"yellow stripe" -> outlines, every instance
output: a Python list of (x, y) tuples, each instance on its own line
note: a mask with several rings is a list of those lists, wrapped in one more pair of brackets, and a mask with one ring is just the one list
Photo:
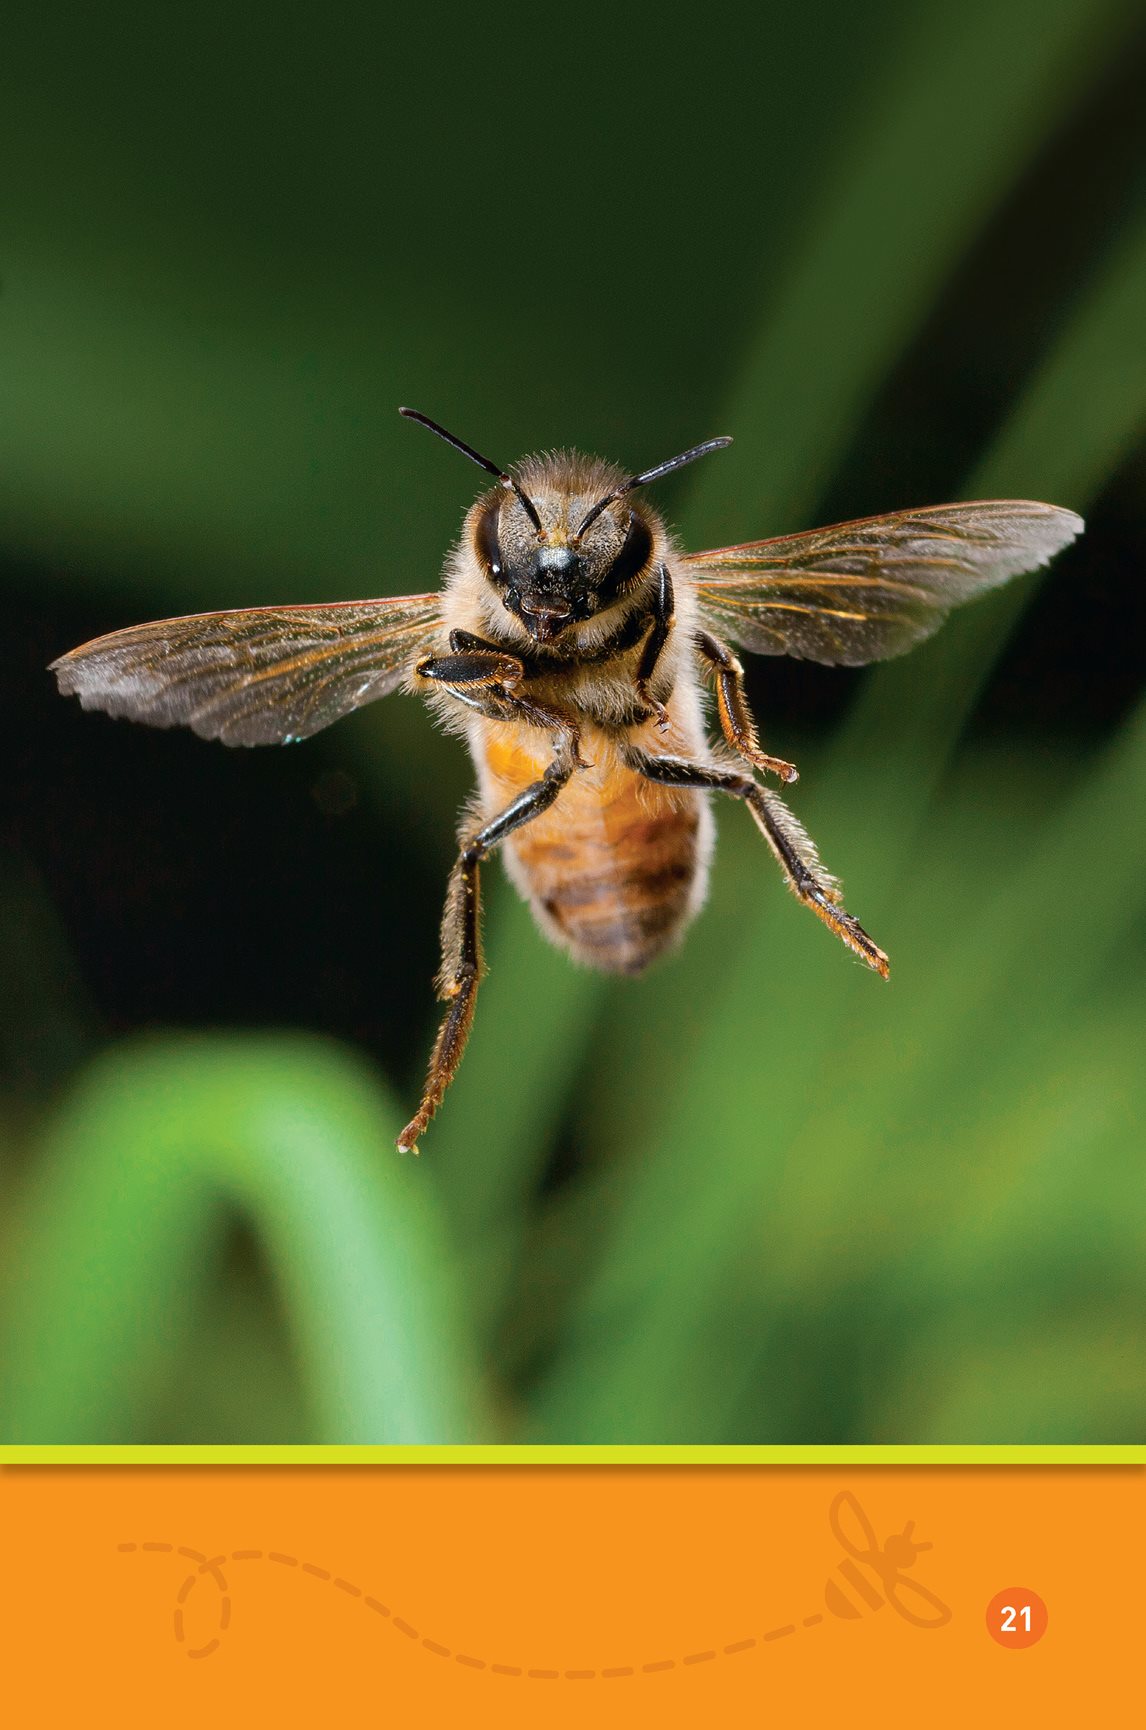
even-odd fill
[(1020, 1445), (906, 1446), (677, 1446), (572, 1445), (308, 1446), (90, 1446), (0, 1446), (0, 1465), (218, 1465), (223, 1464), (434, 1465), (694, 1465), (948, 1466), (1146, 1466), (1146, 1445), (1024, 1446)]

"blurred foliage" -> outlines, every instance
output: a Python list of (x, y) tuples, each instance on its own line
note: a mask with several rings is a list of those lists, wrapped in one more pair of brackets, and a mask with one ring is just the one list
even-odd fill
[[(752, 673), (766, 734), (803, 768), (796, 804), (894, 964), (883, 989), (786, 897), (749, 823), (724, 810), (711, 903), (678, 957), (621, 986), (576, 970), (543, 944), (495, 871), (487, 873), (489, 973), (465, 1065), (415, 1164), (393, 1152), (432, 1032), (432, 941), (465, 767), (412, 704), (385, 704), (299, 752), (218, 763), (199, 742), (136, 737), (70, 711), (17, 738), (1, 875), (0, 1440), (15, 1442), (1134, 1442), (1146, 1417), (1143, 890), (1146, 879), (1146, 707), (1130, 700), (1098, 729), (1060, 725), (1054, 657), (1019, 695), (1030, 723), (959, 741), (1044, 575), (959, 614), (932, 645), (861, 679), (769, 665)], [(369, 6), (144, 9), (119, 0), (97, 10), (48, 4), (15, 21), (0, 76), (8, 173), (0, 309), (0, 535), (11, 594), (29, 598), (28, 665), (129, 618), (215, 606), (429, 588), (470, 492), (462, 467), (392, 414), (409, 400), (503, 459), (559, 441), (643, 463), (718, 431), (737, 443), (663, 494), (695, 546), (950, 496), (1041, 496), (1092, 514), (1097, 527), (1048, 579), (1072, 587), (1121, 498), (1146, 552), (1146, 145), (1142, 11), (1116, 0), (966, 0), (962, 6), (735, 7), (709, 20), (595, 4), (521, 28), (458, 7), (390, 23)], [(276, 1002), (270, 1027), (201, 1030), (242, 982), (340, 934), (359, 953), (374, 1013)], [(251, 928), (226, 881), (202, 904), (171, 860), (197, 849), (197, 823), (266, 891), (266, 924)], [(1087, 687), (1119, 686), (1140, 572), (1127, 570)], [(275, 777), (290, 810), (350, 817), (281, 843), (248, 806)], [(353, 897), (325, 898), (302, 878), (315, 849), (360, 847)], [(830, 737), (800, 705), (830, 677), (850, 707)], [(205, 988), (193, 969), (222, 931), (224, 960)], [(153, 1013), (168, 973), (179, 1013)]]

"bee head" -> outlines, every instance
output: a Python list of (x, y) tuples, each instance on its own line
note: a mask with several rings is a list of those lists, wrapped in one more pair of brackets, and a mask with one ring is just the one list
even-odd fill
[(616, 604), (640, 581), (652, 556), (660, 522), (651, 511), (628, 500), (632, 491), (732, 441), (727, 437), (710, 440), (648, 470), (629, 476), (613, 465), (567, 453), (531, 458), (508, 473), (423, 415), (405, 408), (398, 412), (421, 423), (498, 479), (499, 487), (480, 499), (467, 520), (474, 550), (484, 573), (506, 608), (539, 644), (552, 642), (570, 627)]
[(551, 642), (569, 628), (614, 605), (642, 578), (652, 554), (657, 525), (651, 514), (618, 498), (605, 509), (594, 510), (608, 487), (615, 487), (625, 477), (605, 464), (564, 456), (529, 460), (519, 471), (520, 494), (497, 490), (478, 502), (472, 521), (473, 545), (482, 569), (505, 607), (539, 644)]

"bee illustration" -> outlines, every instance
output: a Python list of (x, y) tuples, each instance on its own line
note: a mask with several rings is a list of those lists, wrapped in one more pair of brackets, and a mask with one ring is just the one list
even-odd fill
[[(836, 1538), (849, 1555), (835, 1572), (850, 1590), (850, 1596), (833, 1576), (825, 1586), (825, 1603), (831, 1614), (841, 1619), (856, 1619), (889, 1603), (904, 1619), (918, 1627), (939, 1628), (951, 1620), (952, 1611), (930, 1589), (907, 1577), (904, 1571), (913, 1566), (917, 1555), (933, 1546), (912, 1539), (913, 1521), (880, 1545), (873, 1526), (855, 1496), (845, 1491), (835, 1496), (829, 1511), (829, 1522)], [(905, 1601), (908, 1594), (927, 1608), (923, 1615)], [(861, 1562), (876, 1581), (875, 1585), (856, 1564)], [(858, 1598), (867, 1609), (856, 1608)]]
[[(352, 710), (398, 689), (424, 696), (441, 724), (467, 740), (479, 788), (463, 815), (443, 920), (438, 996), (446, 1005), (419, 1108), (397, 1142), (414, 1152), (458, 1065), (470, 1030), (482, 967), (479, 927), (479, 865), (496, 847), (544, 933), (581, 963), (609, 972), (635, 975), (680, 938), (704, 900), (713, 833), (707, 795), (715, 790), (745, 803), (795, 896), (872, 969), (887, 978), (888, 958), (842, 904), (841, 891), (798, 820), (760, 776), (795, 782), (795, 766), (762, 750), (734, 647), (854, 666), (897, 654), (934, 632), (951, 607), (1047, 561), (1083, 528), (1073, 512), (1037, 502), (985, 501), (893, 513), (800, 534), (685, 555), (638, 490), (732, 441), (717, 437), (636, 474), (570, 451), (528, 458), (506, 471), (418, 412), (401, 409), (497, 479), (468, 511), (438, 594), (220, 612), (140, 625), (96, 639), (52, 663), (61, 689), (89, 707), (161, 726), (180, 724), (230, 745), (284, 744), (310, 736)], [(708, 743), (702, 697), (712, 686), (723, 745)]]

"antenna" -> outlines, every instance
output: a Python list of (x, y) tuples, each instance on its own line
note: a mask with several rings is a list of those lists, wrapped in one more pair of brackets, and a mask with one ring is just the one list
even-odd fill
[(579, 540), (589, 527), (608, 506), (631, 491), (662, 477), (710, 452), (731, 445), (732, 437), (722, 436), (707, 441), (675, 457), (637, 474), (628, 479), (616, 490), (597, 502), (586, 515), (573, 538), (574, 543)]
[(421, 424), (468, 458), (481, 468), (497, 478), (502, 487), (515, 493), (539, 535), (544, 533), (538, 513), (533, 503), (514, 479), (496, 464), (479, 453), (472, 447), (428, 417), (410, 408), (400, 407), (398, 411), (402, 416)]

